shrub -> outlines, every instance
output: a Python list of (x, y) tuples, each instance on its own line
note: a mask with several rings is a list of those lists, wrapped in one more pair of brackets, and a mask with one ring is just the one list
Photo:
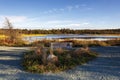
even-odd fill
[(57, 72), (65, 70), (70, 69), (78, 65), (80, 65), (89, 61), (90, 60), (94, 59), (97, 55), (96, 53), (91, 51), (90, 49), (86, 47), (87, 48), (82, 48), (75, 50), (62, 50), (62, 52), (60, 51), (59, 53), (59, 50), (55, 50), (54, 53), (55, 56), (57, 56), (58, 60), (56, 63), (51, 63), (43, 64), (42, 59), (40, 56), (35, 56), (35, 55), (34, 51), (26, 53), (24, 56), (23, 63), (24, 68), (25, 66), (25, 70), (32, 72), (42, 73), (51, 72), (51, 71), (53, 72)]

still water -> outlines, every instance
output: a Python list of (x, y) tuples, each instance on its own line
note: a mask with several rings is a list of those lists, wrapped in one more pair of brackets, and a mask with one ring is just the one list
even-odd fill
[(100, 40), (98, 41), (107, 40), (116, 39), (120, 39), (120, 36), (110, 36), (96, 35), (86, 35), (72, 34), (65, 34), (67, 35), (63, 34), (61, 35), (53, 35), (39, 36), (25, 37), (24, 36), (24, 40), (33, 41), (37, 40), (50, 39), (48, 40), (55, 39), (71, 39), (84, 40), (84, 39), (87, 40)]

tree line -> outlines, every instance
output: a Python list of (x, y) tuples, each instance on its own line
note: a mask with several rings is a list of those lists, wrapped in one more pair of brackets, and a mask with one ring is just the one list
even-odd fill
[[(56, 29), (46, 30), (38, 29), (34, 30), (28, 29), (13, 29), (16, 30), (21, 33), (24, 34), (120, 34), (120, 29), (112, 29), (98, 30), (80, 30), (66, 29)], [(0, 29), (0, 34), (1, 34), (5, 31), (6, 33), (7, 29)]]

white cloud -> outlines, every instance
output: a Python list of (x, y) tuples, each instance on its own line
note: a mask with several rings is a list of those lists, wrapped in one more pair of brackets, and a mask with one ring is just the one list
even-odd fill
[[(14, 28), (30, 28), (34, 27), (34, 25), (39, 26), (39, 24), (35, 24), (35, 22), (39, 23), (39, 22), (38, 20), (37, 22), (38, 18), (30, 18), (26, 16), (2, 16), (1, 14), (0, 19), (0, 27), (1, 29), (4, 25), (5, 18), (7, 17), (12, 24), (13, 24)], [(30, 26), (31, 26), (32, 27), (30, 27)]]
[(59, 10), (55, 8), (47, 11), (42, 12), (45, 14), (53, 13), (58, 11)]
[(59, 29), (66, 28), (75, 29), (81, 26), (81, 24), (77, 23), (71, 23), (69, 24), (61, 24), (55, 25), (55, 27), (53, 28)]
[(50, 20), (52, 21), (47, 21), (48, 24), (58, 24), (65, 23), (69, 23), (73, 21), (67, 20)]
[[(29, 22), (30, 23), (26, 25), (33, 29), (60, 29), (64, 28), (77, 29), (84, 29), (89, 27), (90, 25), (90, 23), (88, 22), (83, 22), (79, 23), (78, 21), (72, 20), (55, 20), (45, 21), (41, 21), (35, 20), (37, 21), (31, 22), (33, 21)], [(34, 27), (33, 28), (33, 26), (34, 26)]]
[(75, 4), (77, 5), (71, 5), (60, 8), (55, 8), (42, 12), (45, 14), (53, 13), (57, 12), (70, 11), (71, 11), (75, 9), (77, 10), (78, 9), (82, 9), (89, 10), (94, 9), (89, 7), (85, 4), (80, 4), (82, 5)]
[[(57, 29), (58, 28), (59, 29), (64, 28), (77, 29), (87, 29), (92, 28), (92, 25), (88, 22), (77, 23), (77, 21), (72, 21), (72, 22), (64, 24), (58, 24), (54, 25), (57, 27), (53, 27)], [(76, 23), (75, 24), (75, 22), (76, 22)]]
[(2, 19), (6, 18), (5, 17), (9, 19), (10, 21), (14, 23), (23, 22), (28, 18), (24, 16), (1, 16)]
[(85, 23), (82, 23), (82, 25), (89, 25), (91, 23), (87, 22), (83, 22)]
[(0, 28), (2, 28), (2, 23), (3, 23), (2, 19), (0, 19)]
[(1, 29), (4, 25), (5, 18), (8, 18), (9, 20), (13, 25), (14, 26), (20, 26), (21, 25), (29, 19), (25, 16), (9, 16), (5, 15), (7, 16), (1, 15), (0, 16), (0, 27)]
[(77, 23), (73, 23), (75, 24), (69, 24), (65, 26), (69, 26), (78, 27), (82, 25), (78, 23)]
[[(24, 28), (31, 29), (55, 29), (66, 28), (75, 29), (90, 28), (89, 26), (92, 25), (88, 22), (81, 22), (77, 20), (78, 21), (74, 20), (48, 20), (50, 21), (44, 20), (45, 21), (38, 19), (40, 18), (32, 18), (25, 16), (7, 16), (13, 24), (14, 28), (19, 28), (26, 29)], [(4, 21), (4, 17), (2, 16), (0, 16), (0, 26)], [(1, 25), (0, 27), (2, 28)]]
[(49, 29), (60, 29), (67, 28), (72, 29), (76, 29), (80, 27), (80, 24), (79, 24), (75, 23), (77, 24), (57, 24), (53, 26), (49, 25)]
[(56, 21), (49, 21), (46, 23), (51, 24), (57, 24), (62, 22), (60, 21), (54, 20)]

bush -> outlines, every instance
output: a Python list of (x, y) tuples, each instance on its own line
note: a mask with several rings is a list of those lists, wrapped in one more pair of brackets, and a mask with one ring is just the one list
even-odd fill
[[(81, 48), (77, 50), (67, 50), (61, 49), (59, 50), (61, 51), (57, 50), (54, 51), (54, 55), (58, 57), (58, 62), (54, 64), (55, 63), (48, 63), (45, 65), (43, 64), (42, 59), (43, 58), (39, 58), (41, 57), (35, 55), (34, 51), (29, 52), (24, 55), (23, 64), (23, 65), (25, 69), (26, 70), (30, 72), (42, 73), (51, 72), (51, 71), (53, 72), (57, 72), (70, 69), (78, 65), (80, 65), (89, 61), (95, 58), (97, 55), (96, 53), (91, 51), (91, 50), (88, 49), (88, 50), (84, 48), (83, 49)], [(77, 51), (79, 52), (76, 52)]]
[(111, 40), (105, 41), (106, 43), (112, 46), (120, 46), (120, 39), (114, 39), (116, 40)]

